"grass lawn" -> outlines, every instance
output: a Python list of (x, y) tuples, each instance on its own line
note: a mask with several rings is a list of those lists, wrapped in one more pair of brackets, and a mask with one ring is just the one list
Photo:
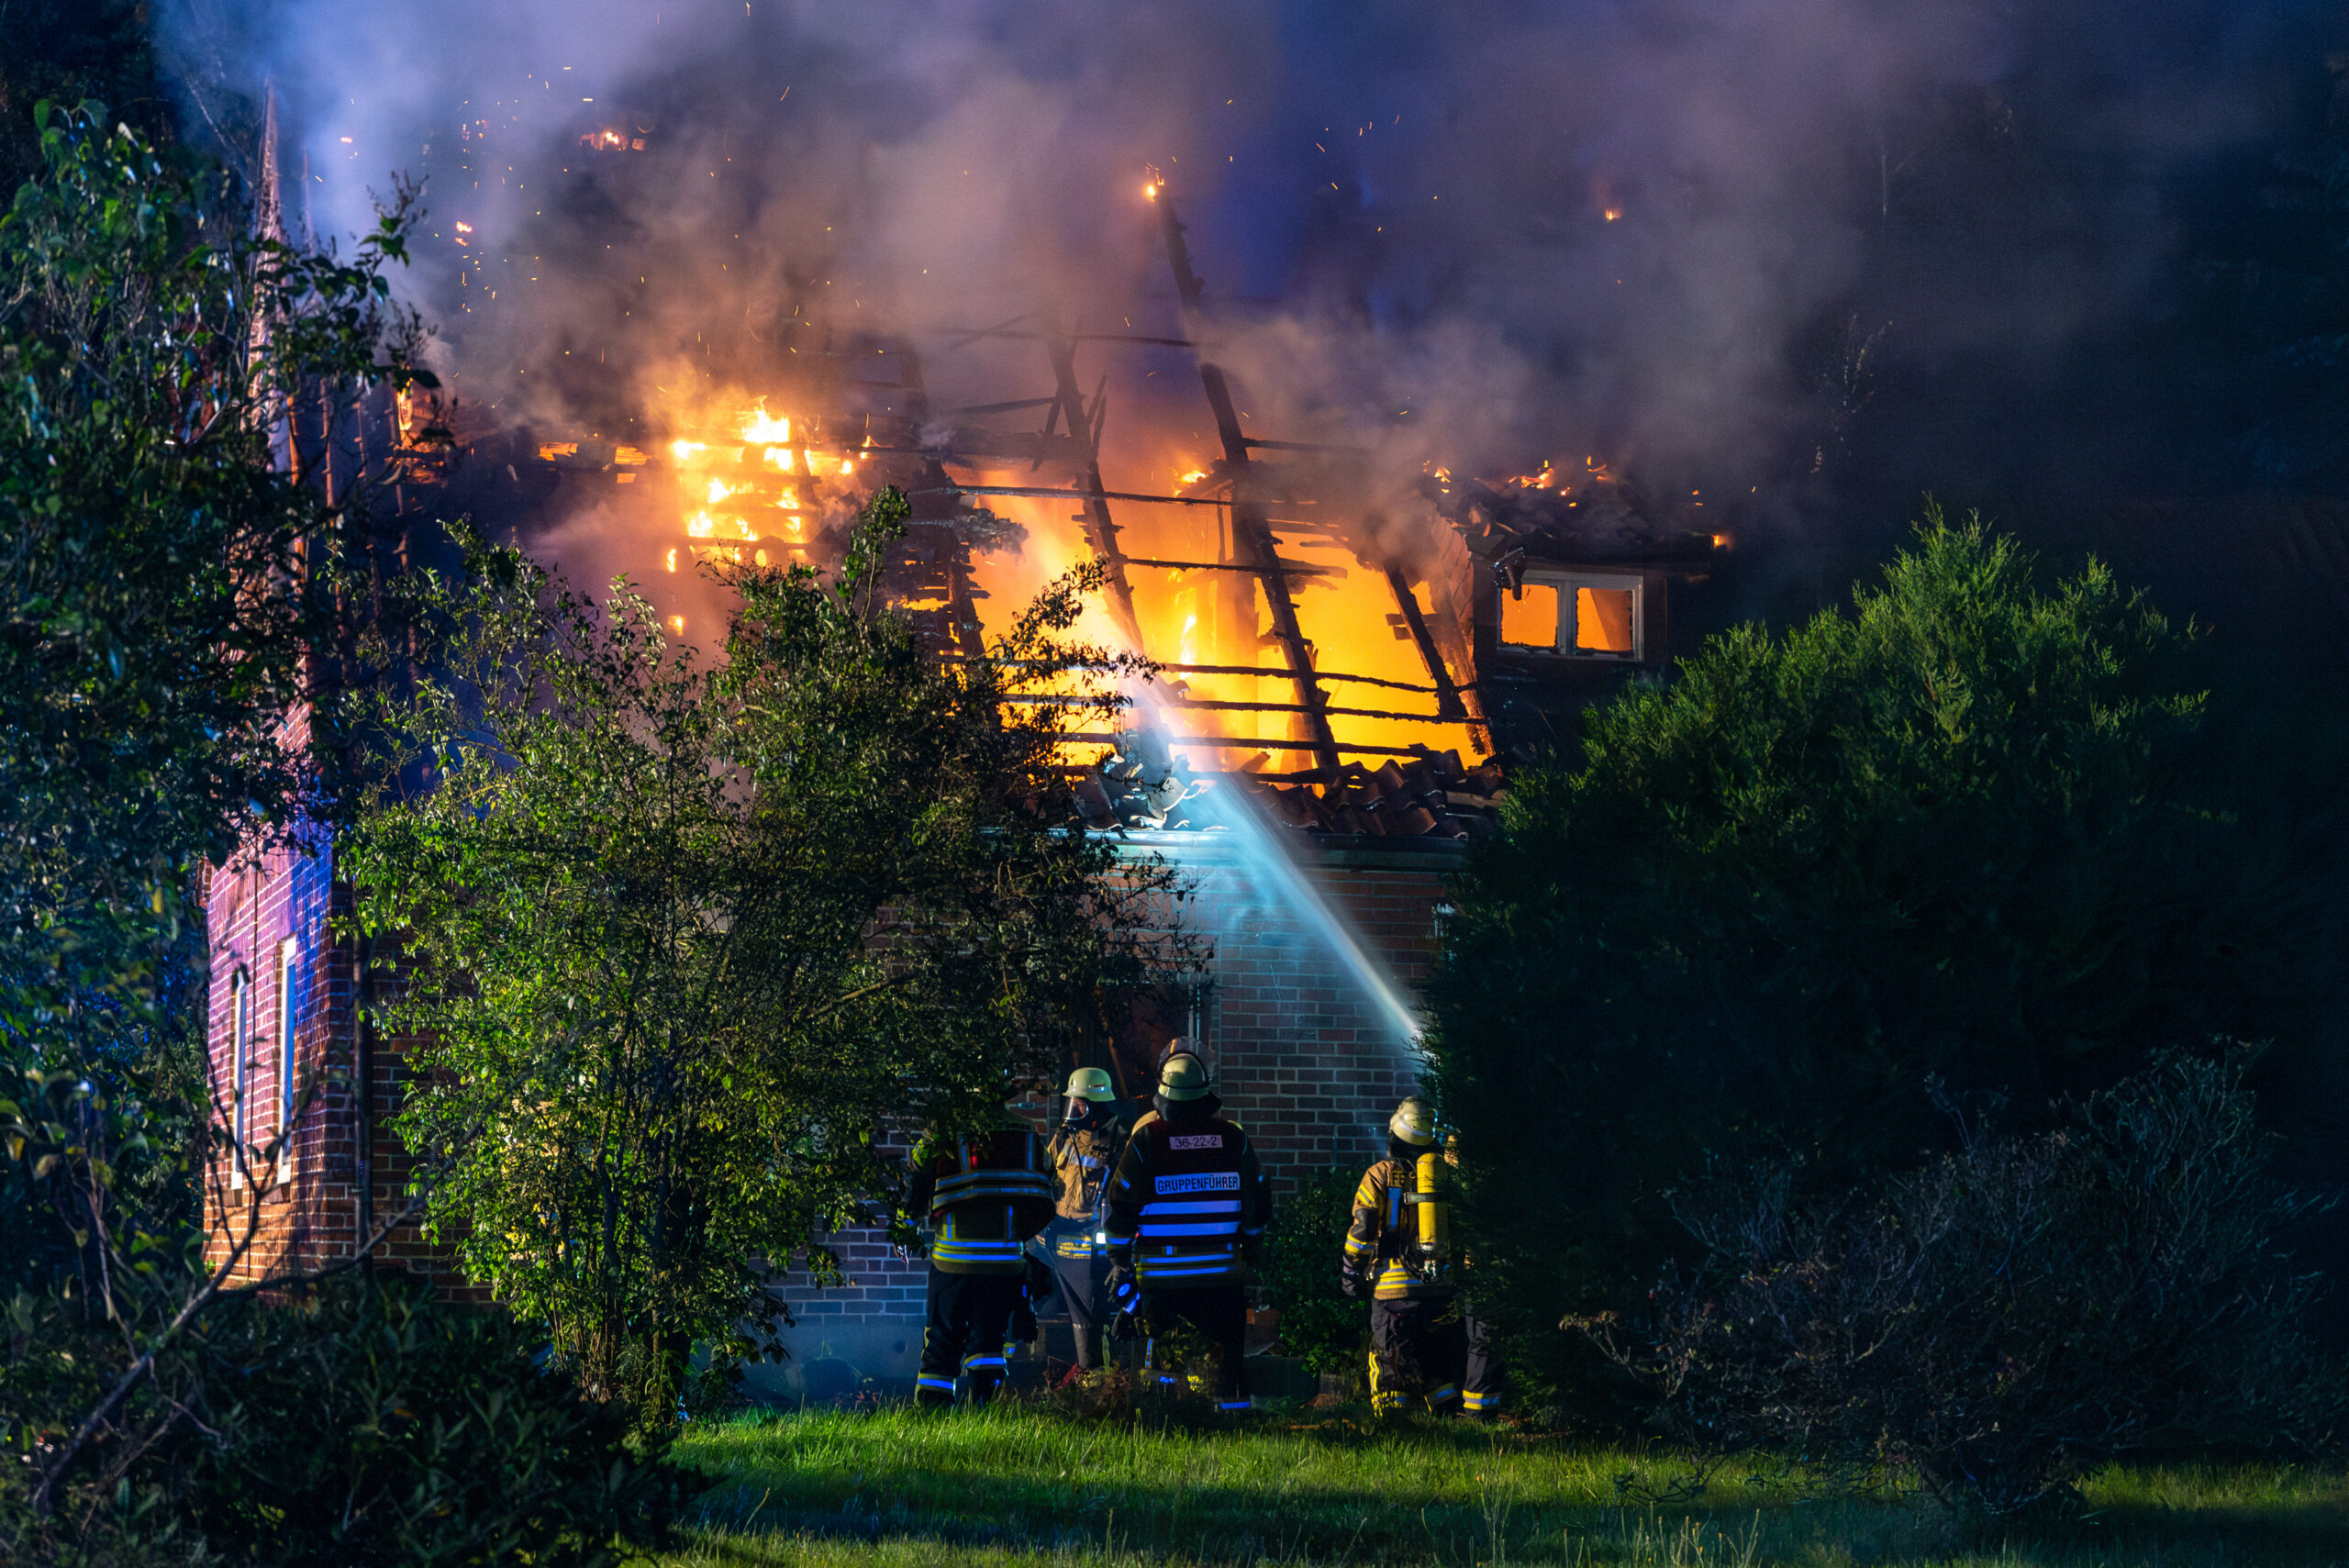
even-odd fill
[(695, 1428), (680, 1451), (718, 1484), (700, 1502), (687, 1545), (662, 1561), (671, 1568), (780, 1562), (879, 1568), (900, 1564), (1119, 1568), (1128, 1564), (1478, 1564), (1522, 1562), (1696, 1568), (1848, 1564), (2121, 1565), (2349, 1564), (2349, 1479), (2340, 1468), (2116, 1468), (2091, 1479), (2086, 1520), (2043, 1532), (1952, 1520), (1929, 1502), (1906, 1495), (1809, 1499), (1737, 1465), (1717, 1472), (1701, 1496), (1681, 1503), (1627, 1503), (1617, 1478), (1634, 1475), (1653, 1495), (1687, 1477), (1666, 1458), (1450, 1424), (1377, 1429), (1347, 1412), (1258, 1416), (1244, 1430), (1167, 1429), (1129, 1418), (1093, 1419), (1018, 1407), (933, 1418), (897, 1407), (871, 1414), (807, 1413)]

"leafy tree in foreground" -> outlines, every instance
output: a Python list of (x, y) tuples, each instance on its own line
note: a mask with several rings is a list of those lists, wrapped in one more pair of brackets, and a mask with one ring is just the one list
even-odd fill
[(41, 116), (50, 177), (22, 186), (0, 224), (0, 767), (11, 807), (0, 822), (0, 960), (9, 981), (6, 1026), (22, 1035), (48, 1026), (82, 987), (114, 992), (186, 915), (195, 866), (295, 817), (311, 789), (310, 761), (280, 728), (318, 668), (304, 652), (333, 641), (328, 575), (341, 525), (362, 495), (328, 499), (273, 462), (272, 435), (290, 403), (343, 404), (386, 379), (407, 384), (415, 323), (390, 306), (384, 268), (404, 261), (411, 213), (394, 210), (345, 262), (253, 236), (250, 213), (227, 177), (172, 161), (91, 109)]
[(2181, 676), (2184, 635), (2095, 564), (2044, 591), (2009, 539), (1932, 516), (1877, 589), (1783, 635), (1752, 626), (1713, 639), (1663, 688), (1637, 688), (1591, 716), (1583, 755), (1514, 780), (1504, 840), (1477, 854), (1460, 886), (1434, 998), (1446, 1108), (1484, 1159), (1468, 1174), (1464, 1223), (1494, 1317), (1517, 1326), (1520, 1364), (1556, 1387), (1590, 1370), (1556, 1319), (1615, 1304), (1686, 1242), (1665, 1199), (1717, 1162), (1790, 1161), (1805, 1194), (1836, 1195), (1924, 1158), (1947, 1138), (1926, 1087), (1936, 1077), (1961, 1101), (2000, 1095), (2018, 1117), (2115, 1082), (2158, 1050), (2276, 1027), (2288, 915), (2236, 824), (2198, 796), (2189, 765), (2201, 703)]
[(1168, 939), (1172, 873), (1070, 829), (1072, 795), (1053, 760), (1063, 704), (1006, 701), (1062, 692), (1079, 709), (1111, 712), (1119, 700), (1086, 672), (1101, 656), (1059, 641), (1076, 617), (1082, 576), (1052, 587), (985, 658), (941, 666), (896, 617), (871, 610), (881, 555), (906, 506), (887, 490), (868, 506), (845, 563), (829, 584), (805, 568), (729, 572), (742, 602), (717, 668), (667, 641), (650, 606), (622, 587), (600, 608), (558, 590), (518, 555), (477, 551), (468, 585), (432, 585), (428, 608), (453, 628), (448, 673), (368, 714), (415, 788), (383, 797), (342, 851), (366, 929), (403, 940), (414, 979), (384, 1021), (424, 1040), (397, 1127), (409, 1146), (448, 1162), (429, 1209), (435, 1230), (517, 1312), (542, 1320), (592, 1388), (631, 1395), (653, 1422), (674, 1411), (691, 1345), (713, 1340), (725, 1356), (756, 1354), (768, 1281), (804, 1247), (820, 1273), (835, 1266), (818, 1242), (898, 1180), (882, 1134), (927, 1120), (980, 1126), (1017, 1075), (1051, 1073), (1097, 986), (1184, 957)]
[[(39, 115), (46, 172), (0, 216), (0, 1562), (314, 1560), (297, 1548), (273, 1558), (255, 1518), (312, 1546), (365, 1517), (374, 1538), (333, 1549), (350, 1562), (386, 1541), (400, 1562), (607, 1561), (613, 1534), (657, 1535), (664, 1473), (617, 1449), (610, 1418), (584, 1416), (571, 1383), (540, 1375), (511, 1331), (346, 1285), (280, 1312), (204, 1265), (195, 1198), (215, 1116), (201, 1052), (206, 956), (191, 902), (195, 867), (247, 838), (287, 831), (319, 803), (317, 768), (280, 722), (327, 664), (304, 659), (336, 634), (330, 581), (361, 490), (328, 498), (273, 462), (271, 431), (293, 397), (317, 411), (405, 378), (415, 323), (387, 306), (384, 270), (401, 259), (411, 214), (395, 210), (346, 262), (258, 239), (232, 182), (159, 151), (94, 108)], [(269, 1444), (298, 1435), (307, 1470), (272, 1462)], [(484, 1405), (466, 1405), (445, 1379), (462, 1368)], [(301, 1296), (312, 1281), (271, 1279), (277, 1300)]]

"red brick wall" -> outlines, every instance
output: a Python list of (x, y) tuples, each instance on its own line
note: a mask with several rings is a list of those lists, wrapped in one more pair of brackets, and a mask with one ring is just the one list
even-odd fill
[[(308, 856), (288, 848), (261, 852), (214, 872), (206, 890), (213, 951), (212, 1062), (224, 1109), (234, 1077), (232, 978), (240, 965), (253, 976), (252, 1140), (264, 1141), (274, 1126), (276, 988), (267, 983), (279, 942), (292, 938), (296, 957), (295, 1075), (318, 1074), (321, 1087), (298, 1121), (285, 1179), (235, 1185), (224, 1167), (212, 1173), (213, 1257), (225, 1256), (228, 1237), (256, 1222), (259, 1242), (238, 1271), (241, 1278), (349, 1257), (365, 1217), (380, 1224), (401, 1206), (411, 1162), (384, 1127), (405, 1089), (405, 1041), (354, 1034), (353, 988), (361, 955), (332, 940), (328, 919), (348, 907), (328, 846)], [(1195, 885), (1181, 917), (1213, 951), (1201, 1034), (1229, 1113), (1245, 1123), (1282, 1192), (1294, 1172), (1374, 1159), (1394, 1103), (1417, 1088), (1418, 1063), (1384, 1012), (1365, 998), (1333, 950), (1248, 863), (1243, 845), (1217, 833), (1134, 834), (1135, 852), (1161, 851), (1178, 863)], [(1443, 882), (1457, 859), (1444, 842), (1321, 844), (1283, 840), (1303, 852), (1302, 873), (1405, 995), (1425, 976), (1436, 949)], [(898, 1258), (880, 1232), (855, 1231), (833, 1239), (850, 1278), (845, 1287), (818, 1291), (802, 1274), (781, 1296), (799, 1323), (788, 1339), (803, 1360), (828, 1347), (873, 1373), (908, 1375), (918, 1346), (925, 1270), (918, 1261)], [(411, 1227), (376, 1250), (382, 1263), (431, 1274), (446, 1294), (480, 1297)], [(374, 985), (399, 984), (398, 955), (382, 948), (368, 954)]]
[[(1328, 942), (1252, 879), (1241, 856), (1209, 851), (1182, 857), (1198, 889), (1187, 905), (1193, 925), (1214, 947), (1208, 1037), (1227, 1111), (1245, 1125), (1280, 1190), (1296, 1169), (1369, 1162), (1383, 1144), (1383, 1127), (1397, 1100), (1417, 1091), (1419, 1063), (1383, 1009), (1369, 1001)], [(1308, 862), (1304, 874), (1408, 1001), (1428, 972), (1437, 943), (1437, 912), (1453, 854), (1328, 848)]]
[[(1216, 834), (1132, 834), (1136, 852), (1159, 851), (1180, 864), (1196, 889), (1182, 904), (1186, 924), (1213, 947), (1202, 1035), (1228, 1113), (1244, 1123), (1282, 1194), (1292, 1173), (1330, 1165), (1367, 1164), (1384, 1145), (1384, 1125), (1397, 1100), (1417, 1090), (1419, 1064), (1384, 1013), (1363, 996), (1335, 951), (1248, 865), (1242, 845)], [(1435, 953), (1444, 881), (1459, 859), (1450, 844), (1318, 846), (1299, 840), (1305, 875), (1407, 998), (1428, 973)], [(878, 1232), (857, 1231), (835, 1239), (852, 1280), (847, 1287), (819, 1292), (801, 1275), (781, 1294), (798, 1325), (785, 1337), (798, 1362), (829, 1351), (873, 1375), (910, 1377), (918, 1350), (925, 1270), (920, 1261), (898, 1258)]]
[[(255, 1239), (233, 1272), (240, 1283), (348, 1256), (355, 1243), (361, 1165), (357, 1104), (348, 1068), (354, 1019), (351, 955), (333, 940), (330, 922), (341, 906), (332, 879), (330, 846), (307, 854), (295, 845), (250, 851), (207, 876), (206, 912), (212, 954), (209, 1036), (213, 1101), (223, 1129), (234, 1128), (240, 1111), (244, 1143), (256, 1151), (242, 1167), (222, 1150), (207, 1173), (208, 1255), (216, 1264), (228, 1261), (233, 1237)], [(245, 995), (244, 1090), (239, 1105), (237, 997)], [(278, 1160), (270, 1162), (265, 1147), (280, 1140), (289, 1102), (295, 1123)], [(280, 1052), (280, 1029), (290, 1003), (291, 1063)]]
[[(351, 912), (349, 890), (337, 883), (332, 844), (323, 833), (267, 847), (250, 847), (227, 865), (207, 869), (203, 894), (211, 961), (207, 1023), (208, 1062), (217, 1125), (225, 1132), (239, 1127), (248, 1148), (276, 1142), (290, 1095), (294, 1122), (283, 1160), (237, 1159), (218, 1150), (206, 1177), (206, 1258), (219, 1267), (250, 1238), (229, 1273), (240, 1284), (342, 1261), (401, 1206), (409, 1161), (383, 1125), (399, 1093), (405, 1044), (366, 1034), (357, 1008), (360, 957), (352, 943), (335, 936), (334, 922)], [(434, 1275), (446, 1295), (483, 1297), (448, 1271), (443, 1255), (409, 1227), (376, 1248), (377, 1258)], [(239, 1107), (238, 1004), (241, 980), (246, 1000), (243, 1045), (248, 1069)], [(281, 1013), (292, 1019), (290, 1064), (279, 1051)], [(300, 744), (307, 716), (297, 714), (287, 725), (285, 740)], [(290, 985), (280, 985), (278, 966), (290, 958)]]

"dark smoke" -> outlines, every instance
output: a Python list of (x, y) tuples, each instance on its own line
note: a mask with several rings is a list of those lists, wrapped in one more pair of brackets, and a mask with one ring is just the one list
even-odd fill
[[(773, 374), (807, 323), (979, 327), (1041, 309), (1095, 327), (1174, 325), (1141, 181), (1156, 165), (1182, 204), (1254, 426), (1275, 435), (1375, 443), (1404, 474), (1428, 459), (1486, 473), (1602, 456), (1665, 495), (1704, 488), (1813, 530), (1858, 509), (1898, 520), (1925, 487), (1989, 494), (2243, 488), (2280, 480), (2245, 445), (2252, 413), (2217, 432), (2207, 399), (2134, 384), (2171, 376), (2205, 250), (2321, 117), (2338, 8), (2278, 0), (1629, 0), (1617, 4), (786, 4), (780, 0), (178, 1), (165, 27), (199, 110), (273, 86), (301, 150), (308, 217), (323, 232), (352, 228), (395, 168), (427, 176), (437, 231), (409, 285), (439, 321), (457, 387), (507, 417), (617, 422), (655, 387)], [(1137, 352), (1116, 362), (1113, 434), (1152, 411), (1186, 432), (1205, 422), (1185, 359)], [(930, 364), (941, 404), (1041, 392), (1032, 347), (979, 343)], [(644, 151), (588, 153), (579, 136), (617, 127)]]

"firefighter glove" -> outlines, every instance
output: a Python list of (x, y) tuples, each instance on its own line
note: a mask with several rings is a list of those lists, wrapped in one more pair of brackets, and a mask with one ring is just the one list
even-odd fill
[(1349, 1262), (1341, 1262), (1340, 1272), (1340, 1289), (1348, 1299), (1358, 1299), (1363, 1293), (1364, 1280), (1362, 1274)]
[(1138, 1309), (1141, 1295), (1139, 1287), (1130, 1271), (1123, 1268), (1113, 1268), (1108, 1277), (1107, 1284), (1109, 1295), (1120, 1315), (1130, 1315)]

